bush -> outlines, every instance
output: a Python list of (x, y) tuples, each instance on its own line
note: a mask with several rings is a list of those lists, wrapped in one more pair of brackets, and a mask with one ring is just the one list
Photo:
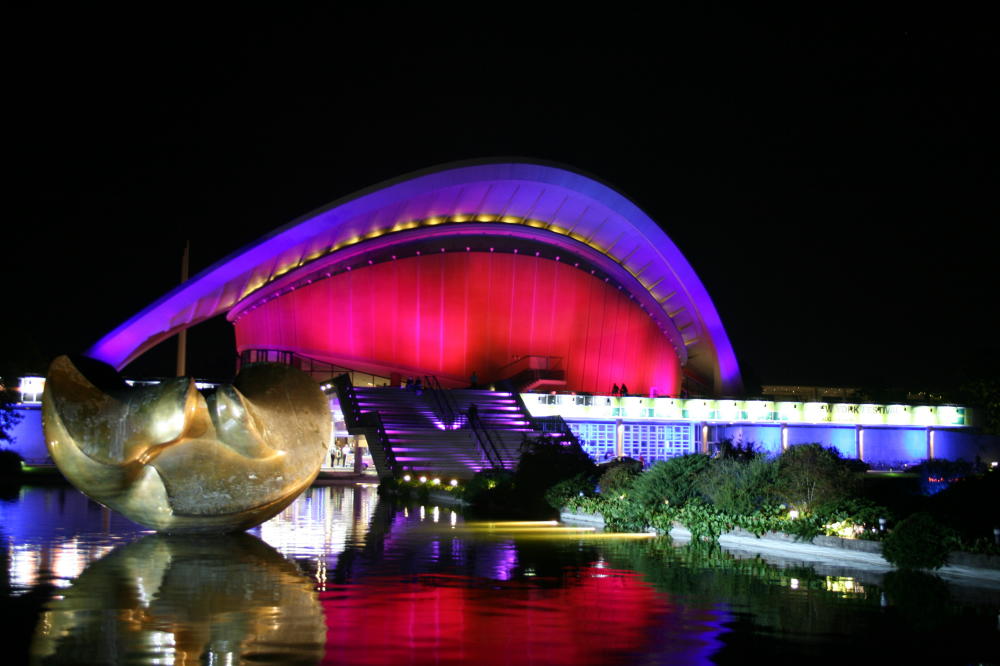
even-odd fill
[(520, 458), (514, 480), (517, 491), (522, 503), (531, 504), (537, 501), (542, 501), (545, 491), (562, 481), (583, 475), (592, 477), (596, 475), (596, 466), (587, 454), (578, 446), (567, 446), (548, 438), (540, 438), (529, 443)]
[(717, 458), (725, 460), (737, 460), (747, 462), (759, 457), (760, 453), (753, 442), (748, 442), (744, 444), (735, 443), (730, 439), (724, 439), (719, 444)]
[(816, 506), (845, 499), (853, 495), (860, 485), (860, 477), (833, 447), (825, 448), (819, 443), (796, 445), (791, 447), (780, 455), (777, 460), (777, 478), (775, 489), (777, 496), (783, 501), (804, 513)]
[(736, 457), (714, 459), (708, 471), (702, 478), (700, 484), (702, 493), (718, 510), (737, 515), (747, 515), (767, 505), (773, 497), (775, 483), (777, 479), (777, 466), (761, 454), (747, 459)]
[(512, 473), (507, 471), (485, 470), (478, 473), (465, 484), (464, 499), (474, 506), (481, 508), (491, 508), (503, 505), (508, 502), (513, 493), (514, 483), (514, 477)]
[(948, 554), (956, 544), (956, 538), (951, 530), (937, 522), (929, 513), (916, 513), (902, 521), (884, 540), (883, 555), (888, 562), (901, 569), (936, 569), (947, 563)]
[(629, 458), (623, 461), (606, 466), (598, 481), (598, 486), (603, 494), (613, 494), (618, 495), (629, 491), (642, 470), (642, 464)]
[(594, 495), (594, 483), (592, 478), (586, 474), (580, 474), (569, 479), (559, 482), (547, 490), (544, 495), (546, 502), (555, 509), (562, 509), (572, 498), (581, 497), (588, 497)]
[(15, 451), (5, 449), (0, 451), (0, 478), (14, 478), (19, 477), (22, 473), (22, 464), (23, 458)]
[(611, 532), (642, 532), (650, 525), (650, 512), (635, 502), (617, 497), (606, 497), (601, 506), (601, 513), (605, 522), (605, 528)]
[(699, 454), (690, 454), (659, 462), (634, 480), (630, 496), (642, 506), (648, 509), (654, 509), (666, 504), (680, 508), (690, 500), (701, 497), (700, 487), (703, 475), (708, 471), (711, 461), (707, 455)]

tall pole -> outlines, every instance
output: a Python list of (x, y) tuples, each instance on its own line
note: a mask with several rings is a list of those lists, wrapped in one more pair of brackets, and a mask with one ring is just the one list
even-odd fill
[[(177, 360), (176, 369), (176, 373), (178, 377), (186, 375), (186, 353), (187, 331), (185, 327), (178, 334)], [(181, 284), (187, 281), (189, 276), (189, 263), (190, 241), (186, 241), (181, 263)]]

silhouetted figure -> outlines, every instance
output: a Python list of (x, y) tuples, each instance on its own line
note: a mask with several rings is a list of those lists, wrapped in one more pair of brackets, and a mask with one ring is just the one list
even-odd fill
[(474, 389), (478, 388), (478, 377), (476, 371), (472, 371), (470, 379), (471, 388)]
[(613, 386), (612, 391), (612, 395), (617, 397), (619, 394), (619, 388), (616, 382)]
[(468, 419), (470, 423), (478, 419), (478, 409), (477, 404), (473, 403), (469, 405), (468, 412)]
[(414, 389), (417, 395), (422, 395), (423, 387), (421, 379), (418, 377), (414, 383)]
[(627, 386), (623, 383), (621, 386), (620, 394), (623, 398), (624, 397), (628, 395), (628, 391)]

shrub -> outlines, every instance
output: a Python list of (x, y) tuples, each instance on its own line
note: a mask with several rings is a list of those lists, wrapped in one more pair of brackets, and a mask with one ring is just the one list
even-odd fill
[(825, 448), (820, 444), (804, 444), (792, 446), (777, 458), (777, 480), (775, 486), (776, 493), (781, 500), (803, 512), (822, 504), (837, 501), (851, 496), (860, 485), (860, 477), (833, 447)]
[(737, 460), (747, 462), (756, 458), (760, 455), (753, 442), (748, 442), (744, 444), (735, 443), (730, 439), (724, 439), (719, 444), (717, 458), (727, 460)]
[(714, 541), (723, 533), (734, 527), (734, 522), (731, 516), (697, 499), (692, 499), (676, 514), (676, 519), (684, 525), (690, 531), (693, 541), (707, 540)]
[(936, 569), (947, 563), (948, 554), (956, 542), (955, 535), (951, 530), (937, 522), (929, 513), (916, 513), (902, 521), (898, 525), (885, 539), (883, 549), (883, 557), (899, 569)]
[(635, 466), (626, 460), (623, 464), (614, 464), (607, 466), (599, 478), (598, 485), (602, 494), (613, 494), (618, 495), (630, 490), (635, 480), (641, 473), (641, 463), (634, 460)]
[[(852, 497), (824, 504), (817, 507), (815, 513), (825, 525), (836, 524), (847, 526), (855, 526), (863, 532), (854, 536), (870, 538), (877, 537), (879, 526), (879, 519), (884, 518), (888, 521), (893, 521), (893, 513), (887, 508), (864, 498)], [(825, 533), (832, 536), (846, 536), (840, 533), (832, 533), (828, 527)]]
[(594, 495), (594, 483), (591, 477), (586, 474), (578, 474), (578, 475), (560, 482), (549, 488), (544, 495), (546, 502), (555, 509), (562, 509), (570, 499), (582, 496), (586, 497)]
[(629, 500), (613, 496), (605, 498), (601, 505), (601, 513), (605, 522), (605, 528), (612, 532), (642, 532), (650, 525), (650, 512), (639, 504)]
[(703, 495), (719, 510), (738, 515), (747, 515), (768, 504), (772, 498), (777, 477), (777, 466), (761, 454), (746, 460), (735, 457), (714, 459), (706, 474), (701, 477), (700, 487)]
[(690, 454), (659, 462), (634, 480), (630, 494), (641, 506), (651, 509), (667, 504), (676, 507), (682, 506), (692, 499), (701, 497), (700, 487), (702, 475), (708, 471), (710, 464), (710, 457), (702, 454)]
[(0, 478), (14, 478), (22, 475), (22, 457), (16, 452), (8, 449), (0, 450)]
[(478, 473), (465, 484), (464, 499), (474, 506), (481, 508), (490, 508), (501, 505), (508, 501), (513, 493), (514, 483), (513, 473), (506, 471), (485, 470)]
[(596, 466), (587, 454), (578, 446), (567, 446), (548, 438), (540, 438), (528, 443), (520, 458), (514, 480), (520, 500), (527, 505), (541, 500), (546, 490), (560, 482), (581, 475), (593, 477), (596, 472)]

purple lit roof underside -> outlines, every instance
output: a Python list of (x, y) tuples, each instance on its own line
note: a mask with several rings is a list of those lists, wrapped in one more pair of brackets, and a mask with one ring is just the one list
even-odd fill
[(244, 299), (283, 275), (326, 255), (335, 246), (360, 247), (370, 241), (356, 240), (377, 233), (380, 245), (388, 242), (394, 226), (416, 220), (459, 215), (486, 215), (542, 221), (556, 228), (552, 238), (572, 238), (593, 247), (621, 266), (631, 277), (630, 290), (647, 302), (652, 298), (681, 332), (694, 369), (714, 381), (717, 393), (738, 393), (742, 385), (736, 358), (717, 312), (705, 288), (686, 259), (658, 225), (623, 195), (601, 182), (561, 166), (517, 161), (474, 161), (440, 166), (388, 181), (343, 198), (295, 220), (220, 261), (151, 304), (99, 340), (87, 354), (119, 368), (178, 331), (234, 308)]

